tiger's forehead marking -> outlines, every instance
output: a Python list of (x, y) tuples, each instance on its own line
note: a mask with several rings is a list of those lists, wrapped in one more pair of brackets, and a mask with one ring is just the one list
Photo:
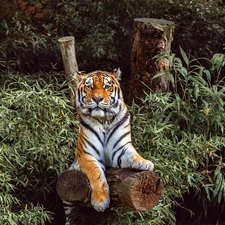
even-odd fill
[(85, 81), (85, 85), (93, 85), (93, 84), (97, 86), (103, 85), (107, 85), (111, 84), (111, 81), (113, 76), (106, 73), (107, 74), (103, 73), (95, 73), (91, 74), (87, 77)]

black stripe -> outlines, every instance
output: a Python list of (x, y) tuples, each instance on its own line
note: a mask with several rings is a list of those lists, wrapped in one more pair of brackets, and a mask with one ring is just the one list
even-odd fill
[(115, 102), (115, 97), (114, 96), (110, 96), (111, 104), (114, 104)]
[(124, 129), (130, 126), (129, 122), (124, 128)]
[(83, 107), (84, 103), (85, 96), (82, 96), (81, 92), (82, 94), (82, 88), (78, 88), (77, 90), (78, 96), (78, 101), (80, 105), (80, 107)]
[[(119, 104), (119, 101), (117, 101), (111, 105), (115, 108), (117, 108)], [(120, 109), (121, 109), (121, 108), (120, 107)], [(120, 110), (119, 109), (119, 111), (120, 111)]]
[(123, 149), (123, 150), (119, 156), (117, 160), (117, 164), (120, 169), (121, 167), (121, 158), (125, 153), (127, 149)]
[[(92, 147), (99, 156), (100, 156), (100, 151), (89, 141), (84, 137), (83, 137), (88, 145)], [(87, 154), (88, 154), (86, 151), (84, 152)], [(91, 155), (90, 152), (89, 154)]]
[(112, 136), (117, 129), (126, 121), (129, 116), (129, 114), (128, 110), (127, 110), (124, 116), (114, 127), (106, 142), (108, 144), (109, 141)]
[(114, 96), (112, 96), (110, 97), (114, 99), (112, 100), (114, 100), (112, 104), (114, 104), (114, 107), (117, 107), (118, 105), (118, 100), (121, 99), (121, 92), (120, 88), (116, 88)]
[[(95, 119), (100, 123), (102, 124), (104, 122), (96, 118), (93, 119)], [(102, 144), (103, 146), (103, 143), (101, 141)], [(98, 140), (102, 141), (100, 139)]]
[(84, 150), (83, 151), (84, 153), (92, 156), (92, 154)]
[[(83, 136), (85, 135), (81, 135), (80, 133), (78, 142), (82, 142), (81, 143), (83, 147), (87, 145), (86, 144), (85, 141), (83, 141), (87, 139)], [(79, 145), (78, 144), (78, 146), (79, 146)], [(82, 148), (82, 150), (83, 150), (83, 149)], [(83, 139), (84, 139), (84, 140), (83, 140)]]
[[(97, 159), (93, 157), (94, 159), (90, 161), (92, 161), (96, 163), (96, 160), (98, 162), (98, 166), (100, 166), (103, 171), (105, 172), (105, 168), (102, 167), (103, 164), (104, 167), (104, 161), (100, 159)], [(86, 152), (87, 154), (92, 155), (90, 153)], [(98, 168), (99, 168), (99, 167), (95, 167)], [(101, 163), (102, 165), (100, 165)]]
[(124, 148), (127, 144), (131, 143), (131, 141), (128, 141), (128, 142), (124, 144), (124, 145), (120, 147), (116, 150), (114, 152), (112, 156), (112, 163), (117, 152)]
[(121, 136), (119, 138), (114, 145), (113, 148), (114, 149), (119, 142), (125, 137), (129, 134), (130, 134), (130, 131), (129, 131), (125, 133)]
[(71, 207), (75, 206), (75, 202), (70, 201), (64, 202), (66, 201), (61, 202), (63, 203), (63, 207)]
[(80, 101), (80, 105), (83, 107), (84, 104), (85, 106), (84, 102), (85, 96), (82, 96), (82, 97)]
[(80, 89), (77, 89), (78, 95), (78, 101), (80, 101), (80, 96), (81, 98), (80, 93)]
[(121, 89), (119, 87), (117, 93), (118, 91), (118, 99), (122, 98), (121, 97)]
[[(100, 164), (104, 165), (104, 161), (100, 159), (101, 160), (97, 159), (96, 159)], [(102, 166), (101, 168), (103, 169)]]
[(101, 139), (98, 133), (91, 127), (87, 124), (80, 118), (80, 121), (81, 125), (82, 125), (87, 129), (91, 131), (93, 134), (94, 132), (94, 134), (98, 139), (102, 145), (103, 147), (104, 144)]

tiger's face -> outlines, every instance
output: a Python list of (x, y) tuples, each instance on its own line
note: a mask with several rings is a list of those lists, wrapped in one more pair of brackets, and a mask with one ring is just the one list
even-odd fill
[(92, 117), (101, 120), (106, 120), (111, 119), (117, 115), (121, 109), (121, 107), (123, 100), (121, 89), (118, 80), (120, 77), (121, 72), (118, 68), (117, 70), (112, 72), (96, 71), (86, 74), (78, 74), (79, 84), (76, 93), (76, 107), (79, 113), (83, 115)]

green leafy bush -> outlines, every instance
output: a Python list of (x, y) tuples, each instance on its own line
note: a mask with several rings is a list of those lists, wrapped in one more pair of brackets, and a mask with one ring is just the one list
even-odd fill
[(213, 0), (215, 1), (208, 0), (204, 1), (200, 0), (188, 1), (182, 1), (178, 0), (173, 2), (176, 4), (168, 4), (165, 8), (164, 15), (163, 17), (175, 22), (176, 26), (174, 34), (174, 40), (172, 43), (172, 52), (181, 57), (179, 47), (180, 46), (189, 54), (197, 58), (202, 57), (211, 58), (215, 52), (223, 52), (224, 42), (224, 35), (225, 30), (223, 25), (225, 21), (225, 10), (224, 6), (220, 0)]
[[(225, 138), (224, 134), (225, 120), (225, 89), (223, 80), (216, 80), (215, 84), (211, 84), (211, 77), (215, 76), (220, 77), (220, 73), (225, 64), (225, 54), (215, 54), (211, 60), (204, 59), (211, 67), (207, 69), (201, 65), (198, 59), (189, 60), (185, 52), (181, 48), (181, 53), (184, 64), (181, 59), (176, 57), (174, 54), (168, 57), (170, 61), (170, 72), (169, 76), (173, 87), (173, 92), (162, 95), (158, 95), (153, 93), (147, 94), (141, 107), (133, 104), (131, 108), (133, 116), (133, 124), (134, 141), (144, 155), (152, 159), (156, 166), (155, 172), (159, 173), (165, 184), (163, 202), (181, 208), (185, 206), (177, 199), (183, 199), (186, 193), (195, 191), (201, 210), (197, 213), (202, 213), (202, 219), (209, 219), (214, 214), (214, 222), (223, 215), (225, 203), (224, 187), (225, 169), (224, 159), (225, 155)], [(162, 224), (175, 224), (165, 216)], [(186, 211), (192, 210), (196, 207), (192, 205)]]
[(55, 187), (57, 176), (67, 168), (69, 162), (73, 161), (73, 156), (77, 132), (77, 122), (68, 104), (67, 93), (68, 91), (63, 84), (54, 83), (49, 85), (42, 80), (38, 82), (33, 80), (29, 80), (25, 77), (22, 79), (10, 74), (1, 74), (1, 81), (2, 85), (0, 89), (1, 106), (0, 107), (0, 176), (0, 201), (1, 205), (0, 214), (0, 224), (44, 224), (53, 217), (49, 210), (54, 212), (59, 200), (55, 192)]
[[(213, 76), (219, 77), (225, 62), (224, 54), (215, 54), (210, 60), (205, 59), (210, 66), (206, 68), (201, 65), (202, 59), (189, 59), (185, 52), (181, 49), (182, 60), (173, 54), (167, 58), (171, 61), (169, 76), (171, 80), (173, 92), (162, 94), (147, 93), (140, 106), (133, 103), (130, 107), (132, 118), (132, 127), (134, 144), (143, 156), (152, 160), (155, 164), (155, 170), (164, 182), (163, 196), (159, 203), (153, 210), (140, 213), (132, 212), (118, 208), (111, 209), (113, 213), (106, 218), (104, 224), (132, 224), (173, 225), (177, 223), (173, 208), (186, 208), (181, 201), (186, 194), (194, 191), (202, 207), (206, 219), (212, 209), (221, 214), (224, 213), (225, 196), (224, 185), (225, 168), (224, 161), (225, 140), (224, 133), (225, 115), (224, 110), (225, 88), (222, 80), (215, 80), (213, 85), (210, 81)], [(56, 76), (48, 74), (48, 84), (43, 79), (43, 73), (33, 79), (31, 75), (18, 76), (7, 73), (0, 76), (1, 87), (0, 96), (1, 100), (0, 113), (0, 138), (1, 142), (0, 149), (0, 202), (3, 207), (0, 210), (0, 222), (4, 224), (44, 224), (53, 218), (60, 218), (55, 209), (60, 203), (55, 190), (55, 184), (58, 175), (67, 168), (73, 159), (73, 154), (76, 144), (77, 132), (77, 121), (73, 112), (69, 105), (68, 96), (69, 89), (63, 84), (59, 83)], [(56, 224), (63, 223), (63, 219), (58, 219)], [(192, 208), (185, 209), (191, 213)]]

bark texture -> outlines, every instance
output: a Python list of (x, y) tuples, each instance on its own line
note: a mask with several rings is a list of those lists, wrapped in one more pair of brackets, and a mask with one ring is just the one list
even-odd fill
[[(67, 36), (59, 39), (58, 42), (59, 42), (62, 56), (65, 73), (66, 79), (71, 85), (72, 83), (73, 88), (75, 88), (77, 87), (77, 83), (76, 76), (74, 76), (75, 72), (78, 72), (78, 66), (76, 58), (75, 49), (75, 40), (73, 36)], [(70, 101), (72, 106), (75, 107), (75, 100), (74, 93), (75, 92), (71, 91), (70, 96)]]
[[(131, 209), (137, 211), (143, 211), (152, 209), (158, 202), (161, 196), (162, 189), (163, 185), (161, 180), (158, 175), (153, 172), (149, 171), (140, 171), (132, 169), (125, 169), (109, 168), (106, 172), (107, 179), (110, 189), (111, 206), (120, 206)], [(56, 187), (59, 197), (64, 201), (72, 201), (77, 203), (83, 206), (91, 206), (90, 202), (91, 188), (88, 179), (84, 173), (80, 171), (76, 170), (68, 170), (61, 174), (58, 179)]]
[[(138, 103), (138, 98), (145, 96), (144, 91), (150, 92), (149, 88), (153, 91), (157, 93), (164, 92), (168, 91), (169, 87), (169, 79), (167, 75), (167, 72), (169, 64), (168, 60), (165, 58), (158, 60), (154, 58), (157, 54), (165, 53), (169, 54), (170, 52), (171, 43), (173, 39), (174, 23), (170, 21), (158, 19), (144, 18), (138, 18), (134, 20), (133, 38), (133, 42), (131, 58), (131, 71), (130, 94), (129, 99), (130, 101), (134, 100)], [(163, 72), (163, 75), (155, 79), (152, 78), (159, 72)]]

